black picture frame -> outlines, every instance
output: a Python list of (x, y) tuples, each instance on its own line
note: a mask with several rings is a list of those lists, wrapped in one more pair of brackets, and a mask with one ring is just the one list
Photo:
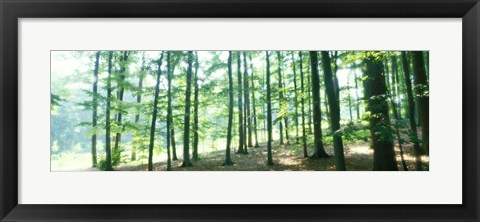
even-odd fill
[[(480, 6), (477, 0), (242, 0), (116, 0), (0, 0), (0, 68), (0, 199), (0, 221), (191, 221), (365, 221), (479, 221), (479, 153), (478, 126), (479, 74)], [(463, 52), (462, 78), (463, 118), (463, 204), (459, 205), (30, 205), (18, 204), (18, 90), (18, 18), (76, 18), (78, 17), (94, 18), (149, 17), (213, 17), (217, 18), (240, 17), (278, 18), (309, 17), (432, 18), (462, 18)]]

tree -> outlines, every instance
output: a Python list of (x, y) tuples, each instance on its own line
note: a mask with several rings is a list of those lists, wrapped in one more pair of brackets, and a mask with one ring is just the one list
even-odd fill
[(252, 57), (249, 53), (250, 67), (252, 73), (251, 77), (251, 81), (252, 87), (251, 85), (252, 96), (252, 100), (253, 118), (253, 125), (254, 131), (255, 143), (254, 147), (259, 147), (258, 141), (257, 126), (257, 120), (256, 107), (255, 88), (254, 79), (255, 74), (253, 66)]
[(320, 85), (318, 67), (318, 57), (316, 51), (310, 51), (311, 69), (311, 77), (312, 89), (313, 101), (314, 135), (315, 151), (311, 158), (325, 158), (329, 156), (325, 151), (322, 138), (321, 119), (321, 111), (320, 104), (321, 106), (320, 93)]
[(308, 157), (307, 147), (306, 136), (306, 132), (305, 123), (306, 125), (305, 118), (305, 110), (304, 106), (305, 100), (304, 78), (303, 73), (303, 62), (302, 53), (303, 52), (299, 51), (299, 55), (300, 65), (299, 70), (300, 68), (301, 90), (301, 110), (302, 116), (301, 114), (302, 120), (302, 137), (303, 153), (305, 158)]
[(198, 146), (199, 140), (198, 129), (199, 131), (198, 122), (198, 109), (199, 101), (198, 96), (199, 96), (198, 75), (198, 70), (199, 66), (198, 55), (196, 51), (195, 56), (195, 62), (194, 83), (194, 116), (193, 131), (194, 135), (193, 144), (193, 148), (192, 159), (195, 161), (199, 160), (198, 159)]
[(98, 97), (98, 75), (99, 67), (100, 51), (97, 51), (95, 55), (95, 64), (93, 74), (93, 98), (92, 105), (93, 103), (92, 123), (92, 127), (94, 130), (91, 140), (92, 163), (92, 167), (96, 167), (97, 165), (97, 152), (96, 148), (97, 140), (97, 135), (96, 131), (97, 123), (97, 119)]
[(190, 116), (191, 96), (191, 92), (192, 72), (192, 68), (193, 58), (194, 56), (192, 51), (188, 51), (187, 54), (187, 61), (188, 65), (187, 69), (186, 80), (185, 103), (184, 122), (184, 139), (183, 143), (184, 147), (183, 152), (183, 161), (181, 166), (183, 167), (187, 167), (192, 166), (192, 164), (190, 160), (189, 145), (190, 140), (189, 136), (190, 130)]
[[(170, 149), (172, 141), (171, 137), (172, 135), (172, 106), (171, 85), (171, 52), (167, 52), (167, 121), (166, 125), (167, 129), (166, 137), (167, 143), (167, 171), (171, 171), (171, 166)], [(175, 153), (175, 157), (176, 159), (176, 155)], [(175, 150), (175, 148), (172, 149)]]
[(232, 66), (232, 53), (230, 50), (228, 53), (228, 74), (229, 94), (229, 109), (228, 120), (227, 133), (227, 137), (226, 152), (225, 161), (223, 164), (223, 166), (229, 165), (233, 165), (234, 164), (232, 160), (231, 159), (231, 149), (232, 131), (233, 113), (234, 101), (233, 103), (234, 98), (233, 93), (233, 87)]
[(283, 86), (281, 70), (282, 71), (281, 65), (282, 67), (282, 61), (281, 52), (279, 51), (277, 51), (278, 69), (277, 73), (278, 75), (278, 89), (279, 95), (278, 99), (279, 107), (278, 119), (279, 127), (280, 140), (280, 144), (284, 144), (283, 133), (283, 125), (281, 119), (281, 113), (283, 109), (283, 99), (284, 101), (283, 94)]
[(245, 104), (246, 126), (246, 130), (248, 133), (246, 134), (247, 138), (247, 145), (245, 148), (245, 152), (248, 152), (246, 147), (253, 147), (252, 140), (252, 122), (250, 114), (250, 95), (249, 90), (250, 92), (249, 83), (249, 78), (247, 66), (246, 52), (244, 50), (243, 55), (244, 75), (244, 90)]
[(121, 139), (122, 132), (124, 131), (125, 127), (122, 123), (123, 110), (122, 105), (124, 95), (125, 87), (125, 81), (126, 75), (125, 75), (129, 52), (125, 51), (124, 51), (122, 56), (120, 60), (121, 60), (119, 76), (119, 80), (117, 84), (119, 89), (117, 93), (117, 98), (119, 101), (119, 111), (117, 114), (117, 122), (118, 126), (122, 126), (122, 129), (116, 133), (115, 139), (114, 152), (115, 153), (119, 152), (118, 150), (120, 141)]
[(388, 109), (387, 96), (387, 90), (383, 73), (382, 56), (380, 52), (366, 52), (365, 62), (366, 64), (366, 71), (365, 73), (366, 77), (364, 81), (365, 89), (365, 96), (368, 102), (368, 109), (370, 113), (370, 127), (374, 133), (372, 138), (374, 153), (374, 163), (373, 170), (378, 171), (389, 171), (398, 170), (395, 159), (395, 155), (393, 145), (393, 138)]
[(334, 151), (336, 170), (342, 171), (346, 170), (344, 153), (342, 135), (337, 131), (340, 130), (340, 111), (339, 100), (335, 97), (338, 95), (335, 90), (335, 86), (334, 79), (332, 75), (330, 56), (327, 51), (321, 51), (322, 59), (322, 63), (324, 74), (324, 82), (326, 89), (330, 111), (331, 118), (330, 119), (331, 130), (333, 135)]
[(419, 51), (412, 52), (414, 73), (415, 81), (415, 85), (414, 87), (417, 98), (419, 105), (419, 109), (420, 117), (422, 125), (422, 147), (424, 152), (428, 155), (429, 153), (429, 94), (428, 87), (427, 78), (423, 56), (423, 52)]
[(274, 165), (272, 158), (272, 115), (271, 100), (270, 79), (270, 69), (269, 54), (267, 50), (266, 53), (266, 77), (267, 97), (267, 102), (266, 100), (267, 106), (267, 125), (268, 129), (267, 150), (267, 165), (269, 166)]
[(422, 170), (421, 157), (421, 151), (418, 138), (417, 132), (417, 128), (415, 120), (415, 104), (412, 87), (411, 82), (411, 78), (410, 71), (407, 60), (406, 52), (402, 51), (401, 55), (403, 66), (405, 81), (405, 85), (407, 90), (408, 110), (410, 129), (411, 140), (413, 141), (414, 147), (413, 145), (414, 151), (414, 153), (416, 161), (416, 170)]
[(243, 111), (242, 96), (242, 80), (241, 67), (241, 63), (240, 52), (237, 52), (237, 62), (238, 90), (238, 104), (237, 102), (238, 110), (238, 116), (239, 114), (238, 121), (239, 121), (238, 125), (239, 129), (238, 128), (239, 134), (239, 142), (238, 149), (237, 153), (241, 154), (245, 154), (244, 145), (245, 140), (244, 139), (245, 134), (244, 133), (244, 122), (243, 115), (244, 109)]
[(295, 125), (295, 129), (296, 133), (295, 132), (296, 143), (299, 143), (299, 131), (298, 112), (298, 102), (297, 97), (298, 99), (297, 90), (297, 80), (296, 69), (294, 52), (293, 51), (291, 52), (292, 62), (293, 75), (294, 91), (294, 98), (295, 116), (294, 121)]
[(112, 62), (113, 52), (109, 51), (108, 63), (108, 67), (107, 88), (107, 92), (106, 113), (106, 149), (105, 170), (107, 171), (111, 171), (113, 170), (112, 165), (111, 153), (110, 128), (110, 118), (111, 98), (111, 91), (112, 93), (111, 80)]
[(154, 96), (153, 105), (152, 118), (150, 130), (149, 150), (148, 161), (148, 171), (152, 171), (153, 169), (153, 151), (155, 138), (157, 113), (158, 113), (158, 103), (159, 91), (160, 91), (159, 87), (160, 83), (161, 69), (163, 57), (163, 52), (162, 52), (159, 59), (157, 63), (158, 65), (157, 73), (156, 78), (155, 92)]

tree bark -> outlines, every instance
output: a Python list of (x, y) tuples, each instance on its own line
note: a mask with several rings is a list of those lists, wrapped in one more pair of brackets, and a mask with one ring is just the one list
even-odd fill
[(301, 90), (301, 107), (302, 131), (302, 137), (303, 153), (305, 158), (309, 157), (308, 156), (307, 146), (306, 137), (306, 130), (305, 123), (306, 125), (305, 118), (305, 110), (304, 106), (305, 102), (305, 93), (304, 84), (303, 65), (303, 58), (302, 53), (303, 52), (299, 51), (299, 55), (300, 65), (299, 70), (300, 68)]
[(167, 53), (167, 121), (166, 125), (167, 129), (166, 137), (167, 143), (167, 171), (170, 171), (172, 167), (171, 166), (171, 162), (170, 151), (171, 145), (172, 139), (171, 141), (172, 115), (172, 108), (171, 101), (172, 103), (171, 92), (171, 53), (169, 50)]
[(190, 113), (191, 99), (192, 69), (192, 65), (194, 57), (192, 51), (188, 51), (187, 60), (188, 65), (187, 69), (186, 80), (185, 103), (184, 122), (184, 130), (183, 147), (184, 145), (183, 154), (183, 161), (181, 166), (183, 167), (187, 167), (192, 166), (192, 164), (190, 160), (190, 155), (189, 151), (190, 145)]
[(121, 131), (116, 133), (115, 140), (114, 150), (114, 154), (118, 152), (119, 145), (121, 138), (122, 132), (124, 131), (125, 127), (124, 125), (123, 127), (122, 121), (123, 111), (121, 106), (122, 106), (124, 91), (125, 78), (126, 78), (125, 74), (126, 70), (126, 64), (128, 60), (129, 52), (125, 51), (124, 50), (123, 54), (121, 62), (122, 62), (120, 70), (120, 82), (118, 83), (119, 87), (119, 90), (117, 96), (118, 97), (120, 110), (117, 115), (117, 122), (118, 126), (122, 126), (122, 127)]
[(223, 166), (229, 165), (233, 165), (234, 164), (232, 160), (231, 159), (231, 148), (232, 134), (233, 110), (234, 104), (233, 87), (232, 66), (232, 52), (230, 51), (227, 53), (229, 54), (228, 59), (228, 71), (229, 91), (229, 113), (227, 131), (227, 137), (226, 152), (225, 161), (223, 164)]
[(298, 104), (297, 85), (297, 80), (296, 69), (295, 60), (294, 51), (291, 52), (292, 60), (293, 77), (294, 89), (294, 100), (295, 114), (294, 118), (295, 128), (295, 140), (298, 145), (299, 142), (299, 131), (298, 112)]
[(424, 152), (428, 155), (429, 153), (429, 92), (427, 78), (423, 56), (423, 52), (419, 51), (412, 52), (415, 81), (415, 85), (414, 87), (419, 105), (419, 109), (420, 117), (422, 125), (422, 147)]
[(160, 80), (161, 72), (161, 68), (163, 57), (163, 52), (162, 52), (158, 61), (158, 65), (156, 81), (154, 99), (152, 115), (152, 120), (150, 130), (149, 150), (148, 163), (148, 171), (153, 171), (153, 151), (155, 138), (156, 122), (157, 115), (158, 109), (158, 101)]
[(95, 55), (95, 62), (93, 75), (93, 90), (92, 88), (93, 93), (92, 106), (93, 106), (92, 121), (92, 127), (94, 130), (94, 132), (91, 138), (91, 142), (92, 162), (92, 167), (96, 167), (97, 165), (97, 152), (96, 148), (97, 136), (97, 129), (96, 131), (97, 122), (98, 96), (98, 73), (99, 67), (100, 51), (97, 51)]
[(341, 171), (346, 171), (344, 154), (343, 141), (341, 135), (337, 132), (340, 128), (340, 111), (339, 100), (335, 97), (338, 95), (335, 90), (335, 86), (334, 79), (332, 75), (331, 62), (329, 54), (326, 50), (321, 52), (322, 58), (322, 63), (324, 74), (324, 82), (326, 89), (330, 111), (331, 117), (330, 119), (331, 131), (333, 135), (334, 151), (334, 156), (335, 160), (336, 170)]
[(374, 163), (373, 170), (378, 171), (396, 171), (398, 168), (396, 163), (393, 145), (393, 140), (388, 109), (387, 96), (387, 90), (384, 75), (382, 75), (383, 68), (382, 67), (382, 61), (379, 55), (374, 55), (379, 52), (368, 52), (365, 59), (366, 67), (366, 77), (364, 81), (365, 89), (365, 95), (368, 100), (368, 108), (371, 113), (370, 120), (370, 126), (373, 132)]
[(239, 143), (237, 153), (241, 154), (245, 154), (244, 143), (245, 142), (244, 135), (245, 137), (244, 130), (244, 124), (243, 111), (244, 113), (243, 106), (242, 96), (243, 94), (242, 86), (242, 82), (241, 63), (240, 52), (237, 52), (237, 69), (238, 97), (238, 105), (237, 103), (239, 116), (238, 119), (239, 123), (238, 124), (239, 130), (238, 128), (239, 134)]
[(315, 151), (311, 158), (325, 158), (329, 156), (325, 151), (322, 139), (321, 118), (321, 110), (320, 88), (319, 90), (320, 85), (318, 67), (318, 56), (316, 51), (310, 51), (311, 69), (311, 77), (313, 101), (313, 107), (314, 129), (314, 135)]
[(199, 96), (198, 75), (198, 69), (199, 67), (198, 54), (196, 51), (195, 56), (195, 62), (194, 83), (194, 116), (193, 131), (194, 135), (193, 144), (193, 149), (192, 158), (194, 161), (198, 161), (198, 148), (199, 138), (198, 129), (199, 131), (198, 124), (198, 114)]
[(106, 155), (105, 170), (107, 171), (111, 171), (113, 170), (112, 166), (111, 155), (111, 148), (110, 127), (110, 122), (111, 122), (110, 118), (111, 98), (112, 87), (111, 86), (111, 76), (112, 62), (113, 52), (109, 50), (108, 64), (108, 68), (107, 87), (107, 92), (106, 113)]
[(267, 125), (268, 129), (267, 150), (267, 165), (269, 166), (274, 165), (272, 157), (272, 115), (271, 100), (270, 79), (270, 69), (269, 54), (267, 50), (266, 52), (266, 77), (267, 97)]
[(250, 53), (249, 55), (250, 65), (251, 73), (252, 71), (251, 77), (251, 81), (252, 87), (251, 85), (252, 96), (252, 100), (253, 118), (253, 127), (254, 131), (255, 143), (254, 147), (256, 148), (259, 147), (258, 141), (257, 126), (256, 106), (255, 90), (254, 77), (254, 73), (252, 58)]
[[(281, 70), (281, 55), (280, 51), (277, 51), (278, 70), (277, 75), (278, 73), (278, 89), (279, 97), (278, 95), (279, 113), (280, 113), (283, 107), (283, 89)], [(283, 133), (283, 124), (280, 118), (277, 115), (279, 126), (280, 144), (282, 145), (284, 144)]]

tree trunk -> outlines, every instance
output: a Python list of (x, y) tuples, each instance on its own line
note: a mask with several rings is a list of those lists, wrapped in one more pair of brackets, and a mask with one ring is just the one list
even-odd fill
[(166, 114), (170, 117), (166, 117), (170, 119), (170, 124), (168, 128), (170, 129), (170, 134), (172, 153), (172, 160), (178, 160), (176, 149), (175, 134), (175, 128), (173, 118), (173, 110), (171, 86), (172, 84), (171, 82), (174, 74), (175, 66), (178, 63), (172, 63), (170, 69), (169, 74), (167, 78), (168, 79), (167, 81), (169, 86), (168, 93), (169, 94), (168, 98), (170, 102), (169, 108), (170, 106), (170, 108)]
[(244, 124), (243, 111), (244, 113), (243, 106), (242, 97), (243, 93), (242, 86), (242, 82), (241, 63), (240, 52), (237, 52), (237, 69), (238, 97), (238, 105), (237, 103), (239, 116), (238, 119), (239, 123), (238, 124), (239, 130), (238, 128), (239, 136), (239, 143), (237, 153), (241, 154), (245, 154), (244, 143), (245, 139), (244, 138), (245, 134), (244, 133)]
[(233, 112), (234, 103), (233, 88), (232, 66), (232, 55), (231, 51), (229, 51), (228, 62), (228, 70), (229, 90), (229, 113), (227, 131), (227, 137), (226, 152), (225, 161), (223, 164), (223, 166), (229, 165), (233, 165), (234, 164), (232, 160), (231, 159), (231, 150), (232, 132)]
[(302, 137), (303, 153), (305, 158), (309, 157), (308, 156), (307, 146), (306, 137), (306, 130), (305, 123), (306, 125), (305, 118), (305, 107), (304, 109), (305, 99), (304, 81), (303, 68), (303, 58), (301, 50), (300, 52), (299, 50), (300, 68), (301, 89), (301, 109), (302, 129)]
[(267, 150), (267, 165), (269, 166), (274, 165), (272, 157), (272, 115), (271, 100), (270, 73), (270, 69), (269, 54), (267, 50), (266, 52), (266, 77), (267, 97), (267, 125), (268, 129)]
[(387, 90), (384, 75), (382, 75), (383, 68), (382, 67), (382, 62), (380, 56), (375, 56), (376, 52), (368, 52), (365, 59), (366, 65), (366, 77), (364, 82), (365, 88), (365, 96), (368, 101), (368, 108), (371, 113), (370, 120), (370, 126), (373, 132), (374, 163), (373, 170), (378, 171), (394, 171), (398, 170), (395, 158), (395, 154), (393, 146), (393, 138), (391, 130), (387, 99)]
[(184, 130), (183, 147), (184, 145), (183, 154), (183, 161), (181, 166), (183, 167), (187, 167), (192, 166), (190, 159), (189, 147), (190, 143), (190, 115), (191, 109), (190, 111), (191, 102), (192, 68), (193, 59), (194, 56), (192, 51), (188, 51), (187, 61), (188, 63), (186, 78), (185, 104), (184, 121)]
[(254, 72), (252, 58), (250, 53), (249, 55), (250, 65), (251, 73), (252, 71), (251, 78), (251, 82), (252, 86), (251, 87), (252, 95), (252, 99), (253, 117), (253, 125), (255, 141), (255, 148), (259, 147), (258, 141), (257, 126), (256, 106), (255, 90), (254, 77)]
[(107, 92), (106, 113), (106, 149), (105, 170), (108, 171), (113, 171), (111, 157), (111, 153), (110, 122), (110, 118), (111, 98), (111, 93), (112, 89), (111, 84), (111, 76), (112, 62), (113, 52), (109, 50), (108, 67), (107, 88)]
[(356, 71), (354, 70), (355, 87), (356, 104), (356, 111), (357, 121), (361, 120), (360, 119), (360, 98), (358, 92), (359, 88), (358, 90), (358, 79)]
[(93, 90), (92, 88), (93, 93), (92, 106), (93, 106), (92, 121), (92, 127), (94, 130), (94, 132), (91, 138), (91, 142), (92, 162), (92, 167), (96, 167), (97, 165), (97, 152), (96, 148), (97, 136), (97, 132), (96, 128), (97, 124), (97, 115), (98, 101), (97, 96), (98, 98), (98, 92), (97, 88), (98, 84), (98, 73), (99, 67), (100, 51), (97, 51), (95, 55), (95, 63), (93, 75), (94, 75), (93, 82)]
[(401, 52), (401, 56), (403, 63), (403, 67), (405, 80), (405, 84), (407, 91), (408, 107), (409, 113), (408, 111), (409, 116), (410, 130), (411, 139), (414, 145), (414, 153), (416, 161), (416, 170), (418, 171), (422, 170), (421, 155), (421, 151), (417, 133), (417, 128), (415, 120), (415, 103), (411, 82), (411, 78), (410, 71), (406, 54), (406, 52)]
[(194, 135), (193, 144), (193, 149), (192, 158), (194, 161), (198, 161), (198, 146), (199, 140), (198, 129), (199, 131), (198, 124), (198, 112), (199, 98), (198, 100), (199, 95), (198, 76), (199, 61), (198, 60), (198, 54), (196, 51), (195, 56), (195, 62), (194, 83), (194, 116), (193, 131)]
[(352, 105), (350, 89), (350, 72), (347, 76), (347, 89), (346, 87), (348, 94), (347, 99), (348, 97), (348, 102), (349, 112), (350, 122), (353, 122)]
[(429, 153), (429, 92), (427, 79), (426, 74), (424, 61), (423, 57), (423, 53), (420, 51), (412, 51), (415, 82), (415, 87), (414, 87), (417, 98), (419, 105), (419, 109), (420, 117), (422, 125), (422, 147), (424, 152), (428, 155)]
[(318, 67), (318, 56), (316, 51), (310, 51), (311, 69), (311, 77), (313, 100), (313, 107), (314, 129), (314, 135), (315, 151), (311, 158), (325, 158), (329, 156), (325, 151), (322, 139), (321, 118), (321, 110), (320, 88), (319, 90), (320, 85)]
[[(312, 98), (311, 93), (312, 91), (311, 86), (312, 88), (311, 79), (311, 73), (310, 71), (310, 76), (307, 75), (307, 93), (306, 95), (307, 99), (308, 111), (307, 115), (308, 121), (308, 134), (312, 134), (313, 133), (312, 126)], [(307, 63), (307, 70), (311, 71), (310, 67), (310, 63)]]
[(158, 109), (158, 101), (160, 80), (161, 72), (161, 67), (163, 58), (163, 54), (162, 52), (158, 61), (158, 66), (156, 82), (155, 90), (153, 107), (152, 116), (152, 120), (150, 130), (149, 150), (148, 163), (148, 171), (153, 171), (153, 151), (155, 138), (156, 122), (157, 115)]
[(340, 128), (340, 110), (339, 101), (336, 97), (335, 86), (334, 79), (332, 75), (331, 63), (329, 54), (326, 50), (321, 52), (322, 58), (322, 64), (324, 72), (324, 82), (326, 89), (329, 105), (331, 117), (330, 119), (331, 131), (333, 135), (334, 151), (335, 163), (337, 171), (346, 171), (344, 154), (343, 141), (341, 135), (337, 132)]
[(251, 120), (250, 111), (249, 84), (249, 78), (247, 68), (246, 56), (246, 52), (244, 50), (243, 55), (244, 75), (244, 89), (245, 105), (244, 110), (245, 108), (245, 115), (246, 120), (245, 122), (246, 126), (245, 131), (248, 132), (244, 135), (247, 136), (247, 142), (245, 148), (245, 152), (248, 153), (248, 151), (247, 147), (253, 147), (252, 143)]
[[(117, 95), (119, 102), (120, 110), (122, 110), (122, 106), (124, 91), (125, 78), (126, 78), (125, 74), (126, 70), (126, 64), (128, 60), (128, 55), (130, 54), (126, 51), (124, 51), (123, 54), (123, 62), (121, 59), (122, 65), (121, 63), (120, 75), (119, 90)], [(119, 145), (121, 138), (122, 133), (126, 127), (122, 125), (122, 120), (123, 112), (119, 111), (117, 115), (117, 122), (118, 126), (122, 126), (122, 127), (121, 131), (116, 133), (115, 140), (114, 150), (114, 154), (118, 152)]]
[(297, 81), (296, 69), (295, 60), (294, 51), (291, 52), (292, 60), (293, 77), (294, 89), (294, 100), (295, 114), (294, 118), (295, 128), (295, 140), (298, 145), (299, 142), (299, 131), (298, 112), (298, 104), (297, 85)]
[(170, 149), (172, 141), (171, 139), (172, 117), (172, 108), (171, 101), (172, 103), (171, 92), (171, 53), (169, 50), (167, 53), (167, 121), (166, 125), (167, 129), (166, 137), (167, 143), (167, 171), (170, 171), (172, 167), (171, 166)]
[[(279, 113), (276, 115), (280, 114), (282, 109), (283, 109), (283, 89), (281, 70), (281, 55), (280, 51), (277, 51), (278, 69), (278, 73), (277, 71), (278, 77), (278, 89), (279, 95), (278, 99), (279, 109)], [(280, 118), (277, 116), (277, 119), (279, 119), (278, 124), (279, 122), (279, 126), (280, 144), (282, 145), (284, 144), (283, 135), (283, 124)]]

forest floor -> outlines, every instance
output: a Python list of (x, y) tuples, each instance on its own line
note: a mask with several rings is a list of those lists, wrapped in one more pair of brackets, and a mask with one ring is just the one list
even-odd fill
[[(254, 147), (248, 148), (248, 154), (237, 154), (232, 149), (232, 161), (236, 164), (228, 166), (222, 166), (225, 156), (225, 151), (223, 150), (199, 154), (199, 160), (193, 162), (193, 167), (181, 167), (182, 159), (172, 161), (172, 170), (175, 171), (328, 171), (335, 170), (335, 165), (333, 155), (333, 147), (327, 145), (325, 148), (327, 153), (331, 154), (330, 158), (317, 159), (307, 158), (303, 157), (303, 149), (301, 145), (292, 143), (281, 145), (276, 142), (272, 146), (272, 151), (274, 166), (266, 166), (267, 154), (267, 148), (266, 143), (261, 143), (259, 147), (255, 148)], [(371, 171), (373, 168), (373, 149), (370, 148), (368, 142), (359, 142), (344, 145), (346, 169), (350, 171)], [(409, 170), (415, 170), (414, 163), (413, 149), (411, 144), (403, 144), (404, 154), (404, 158)], [(147, 164), (133, 165), (121, 165), (115, 167), (115, 170), (122, 171), (140, 171), (147, 170)], [(158, 171), (162, 171), (166, 170), (166, 161), (154, 163), (154, 170)], [(395, 147), (397, 161), (399, 170), (404, 170), (401, 164), (399, 145)], [(429, 160), (428, 156), (422, 156), (424, 170), (428, 170)], [(313, 153), (313, 148), (309, 146), (308, 151), (309, 156)]]

